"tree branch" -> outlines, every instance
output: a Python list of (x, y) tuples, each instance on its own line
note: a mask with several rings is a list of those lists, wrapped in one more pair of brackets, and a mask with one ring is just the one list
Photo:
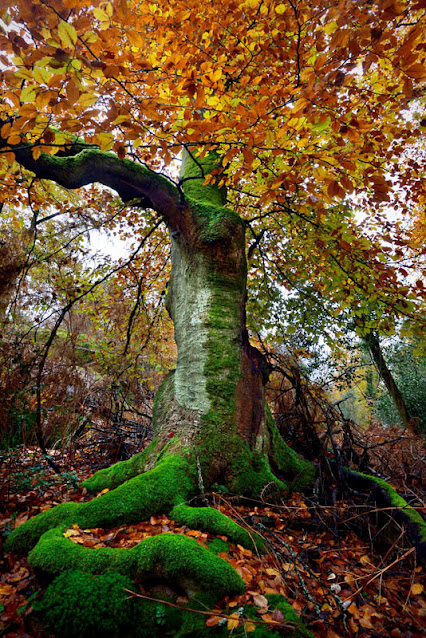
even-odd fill
[(120, 160), (114, 153), (104, 152), (92, 145), (72, 144), (65, 150), (56, 155), (50, 155), (42, 152), (38, 159), (34, 159), (31, 146), (23, 144), (10, 148), (0, 139), (0, 147), (13, 152), (18, 163), (34, 173), (39, 178), (52, 180), (60, 185), (70, 189), (74, 189), (97, 182), (111, 188), (117, 192), (123, 202), (137, 201), (137, 205), (147, 208), (151, 208), (162, 216), (169, 225), (173, 228), (179, 227), (179, 222), (182, 215), (182, 206), (178, 189), (165, 177), (135, 162), (126, 159)]

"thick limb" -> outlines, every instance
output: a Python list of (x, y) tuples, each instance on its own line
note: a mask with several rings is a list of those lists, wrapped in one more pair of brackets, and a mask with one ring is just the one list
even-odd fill
[(65, 528), (60, 526), (45, 533), (29, 555), (29, 564), (39, 571), (51, 577), (68, 570), (79, 570), (91, 574), (104, 574), (112, 571), (146, 582), (163, 579), (173, 586), (191, 592), (205, 590), (211, 593), (213, 598), (217, 600), (226, 595), (234, 595), (243, 593), (245, 585), (242, 579), (228, 563), (192, 539), (183, 535), (167, 533), (147, 538), (131, 549), (111, 548), (102, 548), (94, 549), (81, 546), (64, 537)]

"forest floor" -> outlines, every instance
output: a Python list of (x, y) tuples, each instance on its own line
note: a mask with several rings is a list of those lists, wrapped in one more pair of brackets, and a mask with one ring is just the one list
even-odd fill
[[(417, 638), (425, 635), (426, 605), (425, 569), (416, 563), (415, 551), (404, 539), (404, 532), (393, 528), (394, 541), (386, 547), (371, 543), (377, 530), (370, 508), (360, 504), (347, 505), (332, 484), (329, 488), (331, 504), (321, 505), (297, 493), (280, 506), (261, 502), (243, 503), (225, 494), (209, 494), (209, 502), (238, 522), (263, 534), (270, 544), (271, 552), (261, 557), (240, 546), (230, 546), (229, 552), (220, 555), (234, 566), (247, 584), (245, 595), (222, 600), (213, 610), (205, 610), (206, 626), (213, 627), (226, 623), (231, 636), (234, 628), (244, 622), (248, 636), (259, 622), (277, 629), (283, 619), (278, 609), (271, 615), (265, 595), (275, 593), (283, 594), (318, 638), (370, 637)], [(3, 454), (0, 472), (0, 535), (5, 536), (13, 528), (36, 514), (64, 501), (83, 502), (91, 498), (78, 484), (96, 470), (102, 453), (93, 445), (74, 455), (60, 454), (60, 462), (65, 471), (58, 475), (53, 472), (37, 449), (21, 447)], [(0, 561), (0, 636), (11, 637), (47, 638), (32, 611), (32, 602), (42, 595), (43, 590), (24, 557), (1, 553)], [(128, 525), (113, 529), (82, 530), (75, 526), (66, 532), (72, 540), (87, 547), (131, 547), (148, 536), (169, 532), (190, 536), (204, 545), (211, 535), (176, 524), (165, 515), (158, 515), (137, 525)], [(245, 621), (237, 611), (245, 604), (255, 605), (258, 611), (258, 621)], [(413, 473), (412, 478), (419, 502), (419, 473)], [(150, 588), (138, 586), (136, 593), (150, 597)], [(393, 480), (393, 485), (407, 492), (411, 487)], [(188, 601), (179, 597), (175, 604), (184, 606)], [(426, 507), (418, 507), (425, 515)], [(354, 528), (362, 534), (355, 535)]]

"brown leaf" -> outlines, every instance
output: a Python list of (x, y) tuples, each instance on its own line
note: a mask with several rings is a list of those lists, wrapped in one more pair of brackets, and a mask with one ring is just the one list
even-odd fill
[(271, 618), (275, 621), (281, 623), (284, 621), (284, 616), (282, 612), (277, 608), (272, 612)]
[(258, 594), (257, 594), (253, 596), (253, 601), (256, 607), (263, 607), (267, 608), (268, 606), (268, 602), (265, 596)]

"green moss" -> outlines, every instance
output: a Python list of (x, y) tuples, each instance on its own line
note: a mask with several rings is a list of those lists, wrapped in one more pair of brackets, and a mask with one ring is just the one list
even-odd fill
[(238, 214), (230, 209), (214, 205), (212, 202), (205, 202), (191, 198), (187, 199), (194, 217), (194, 220), (198, 228), (200, 241), (204, 244), (209, 244), (221, 241), (229, 243), (233, 235), (237, 232), (241, 232), (242, 221)]
[(313, 463), (303, 458), (287, 445), (281, 436), (276, 425), (268, 405), (265, 405), (265, 412), (266, 420), (270, 438), (270, 455), (278, 470), (292, 477), (289, 487), (294, 490), (300, 490), (312, 486), (315, 480), (317, 472), (316, 468)]
[[(255, 638), (271, 638), (281, 636), (286, 636), (286, 638), (315, 638), (313, 633), (309, 631), (286, 599), (279, 595), (275, 594), (266, 596), (269, 606), (270, 613), (272, 613), (277, 609), (283, 614), (284, 622), (291, 624), (294, 628), (286, 628), (279, 631), (274, 631), (264, 626), (258, 626), (254, 632), (249, 634)], [(255, 620), (259, 620), (259, 616), (255, 607), (247, 607), (245, 610), (248, 617)]]
[(184, 588), (206, 590), (217, 600), (226, 595), (234, 595), (244, 592), (244, 582), (234, 569), (225, 561), (215, 555), (193, 539), (182, 535), (167, 533), (145, 539), (131, 549), (111, 548), (103, 548), (93, 549), (74, 543), (63, 535), (65, 527), (60, 526), (45, 533), (30, 553), (28, 559), (30, 565), (44, 574), (52, 576), (64, 571), (78, 569), (86, 573), (97, 574), (114, 572), (134, 578), (148, 580), (161, 577)]
[(184, 458), (173, 456), (161, 460), (152, 470), (128, 480), (117, 488), (87, 503), (64, 503), (42, 513), (27, 521), (13, 531), (6, 542), (6, 549), (21, 552), (25, 552), (32, 548), (43, 533), (59, 524), (71, 525), (78, 524), (81, 528), (100, 527), (108, 528), (126, 523), (136, 523), (156, 513), (166, 512), (195, 493), (195, 478), (188, 463)]
[(209, 532), (216, 535), (223, 535), (227, 537), (230, 542), (252, 549), (265, 550), (265, 544), (262, 538), (256, 533), (250, 533), (244, 529), (224, 514), (215, 509), (206, 507), (193, 508), (183, 504), (174, 507), (170, 513), (171, 518), (180, 524), (184, 524), (191, 528)]
[(157, 440), (153, 440), (145, 450), (135, 455), (129, 460), (120, 462), (99, 471), (94, 474), (82, 483), (82, 486), (86, 488), (90, 493), (100, 492), (104, 489), (114, 489), (128, 480), (144, 472), (146, 464), (154, 450), (157, 444)]
[(219, 188), (214, 182), (208, 185), (204, 185), (205, 177), (210, 174), (216, 169), (220, 168), (220, 157), (213, 150), (203, 158), (198, 157), (194, 155), (196, 162), (187, 151), (183, 151), (181, 172), (180, 177), (183, 183), (182, 187), (186, 198), (198, 201), (208, 201), (214, 206), (222, 206), (225, 204), (227, 195), (225, 188)]
[(350, 470), (351, 473), (360, 476), (377, 485), (387, 496), (392, 506), (399, 509), (402, 513), (416, 529), (419, 538), (421, 543), (426, 543), (426, 522), (420, 514), (403, 499), (391, 485), (382, 479), (366, 474)]
[(228, 553), (230, 548), (230, 544), (227, 542), (219, 538), (213, 538), (208, 544), (208, 549), (217, 555), (223, 553)]
[(128, 594), (125, 589), (134, 589), (133, 581), (128, 578), (118, 574), (111, 574), (99, 576), (90, 576), (80, 571), (73, 571), (61, 575), (53, 581), (47, 589), (41, 602), (33, 603), (35, 611), (41, 614), (48, 630), (60, 637), (67, 638), (80, 637), (84, 638), (121, 636), (130, 630), (135, 616), (135, 607), (134, 600), (128, 598)]
[[(285, 636), (287, 638), (314, 638), (314, 634), (308, 630), (292, 608), (286, 599), (279, 595), (267, 596), (271, 614), (278, 608), (283, 615), (288, 627), (275, 630), (270, 626), (264, 625), (256, 625), (256, 629), (252, 632), (248, 633), (243, 623), (237, 628), (232, 631), (232, 637), (241, 638), (249, 636), (256, 638), (277, 638)], [(225, 619), (222, 624), (210, 628), (206, 627), (204, 618), (195, 614), (184, 614), (182, 627), (179, 632), (174, 634), (174, 638), (227, 638), (230, 634), (227, 629), (227, 623)], [(260, 621), (262, 617), (257, 613), (257, 609), (253, 606), (245, 606), (240, 617), (250, 620)], [(191, 604), (191, 608), (195, 605)]]
[(287, 485), (276, 477), (272, 472), (268, 461), (266, 457), (249, 449), (248, 445), (244, 443), (240, 443), (239, 448), (230, 463), (232, 478), (230, 481), (230, 487), (234, 493), (252, 496), (264, 495), (267, 500), (276, 500), (281, 497), (285, 496), (288, 491)]

